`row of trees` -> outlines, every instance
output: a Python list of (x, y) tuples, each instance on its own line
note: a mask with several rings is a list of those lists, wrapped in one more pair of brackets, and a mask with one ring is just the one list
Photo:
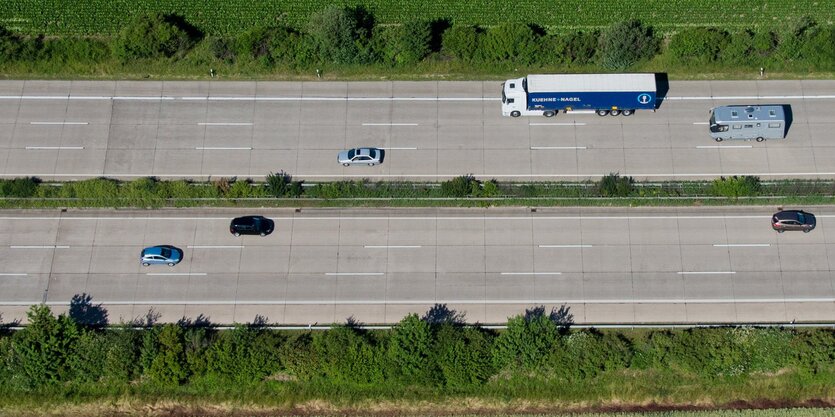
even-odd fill
[(352, 320), (326, 331), (278, 331), (265, 328), (266, 318), (228, 330), (217, 330), (203, 317), (174, 324), (157, 325), (152, 315), (133, 324), (141, 329), (105, 328), (106, 312), (83, 297), (66, 315), (54, 316), (47, 306), (33, 306), (28, 314), (30, 324), (25, 329), (0, 336), (0, 384), (6, 392), (25, 391), (58, 384), (89, 383), (118, 388), (137, 383), (166, 388), (191, 382), (210, 387), (247, 386), (277, 379), (290, 384), (342, 387), (420, 387), (442, 390), (478, 390), (505, 379), (582, 381), (621, 371), (661, 373), (706, 381), (783, 370), (804, 374), (831, 372), (835, 358), (835, 332), (831, 329), (733, 328), (696, 328), (684, 330), (621, 331), (571, 330), (572, 316), (566, 308), (548, 311), (543, 307), (529, 309), (525, 314), (510, 318), (506, 329), (500, 332), (463, 324), (464, 316), (439, 304), (422, 316), (409, 314), (391, 330), (366, 330)]
[(313, 15), (305, 28), (294, 28), (280, 25), (254, 28), (235, 37), (218, 37), (204, 34), (179, 16), (158, 15), (139, 16), (112, 39), (67, 39), (24, 38), (0, 27), (0, 53), (6, 59), (75, 61), (89, 64), (115, 59), (123, 63), (146, 59), (181, 59), (189, 55), (203, 53), (217, 63), (258, 62), (267, 70), (274, 67), (305, 69), (323, 65), (333, 66), (366, 65), (409, 66), (425, 60), (457, 60), (463, 65), (483, 67), (500, 62), (512, 68), (522, 66), (583, 66), (594, 65), (607, 70), (624, 70), (666, 51), (671, 62), (684, 65), (696, 63), (714, 63), (732, 66), (783, 66), (797, 64), (820, 70), (835, 69), (835, 30), (806, 17), (784, 31), (748, 30), (730, 32), (721, 28), (696, 27), (671, 34), (660, 34), (638, 21), (625, 21), (601, 30), (587, 30), (556, 34), (549, 33), (543, 28), (528, 25), (506, 24), (488, 28), (453, 24), (447, 21), (415, 21), (393, 26), (375, 24), (374, 16), (363, 7), (345, 8), (330, 6)]

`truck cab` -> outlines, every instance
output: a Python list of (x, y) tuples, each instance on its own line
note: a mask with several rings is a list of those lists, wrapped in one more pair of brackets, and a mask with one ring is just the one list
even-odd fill
[(544, 110), (527, 110), (526, 78), (509, 79), (502, 84), (502, 115), (517, 117), (523, 115), (542, 115)]

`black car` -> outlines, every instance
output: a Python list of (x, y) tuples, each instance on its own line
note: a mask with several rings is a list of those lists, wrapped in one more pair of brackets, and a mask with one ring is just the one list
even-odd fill
[(811, 213), (805, 212), (801, 210), (784, 210), (774, 214), (772, 218), (772, 228), (781, 233), (787, 230), (801, 230), (807, 233), (815, 228), (816, 224), (816, 217)]
[(230, 224), (230, 231), (233, 235), (238, 236), (244, 234), (265, 236), (273, 232), (274, 228), (274, 221), (262, 216), (244, 216), (242, 217), (234, 218)]

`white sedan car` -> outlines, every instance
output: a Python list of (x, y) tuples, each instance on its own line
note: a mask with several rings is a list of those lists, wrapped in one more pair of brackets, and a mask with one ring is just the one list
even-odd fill
[(375, 148), (356, 148), (340, 152), (338, 156), (338, 162), (344, 166), (361, 165), (373, 166), (381, 163), (382, 161), (383, 154), (382, 150)]

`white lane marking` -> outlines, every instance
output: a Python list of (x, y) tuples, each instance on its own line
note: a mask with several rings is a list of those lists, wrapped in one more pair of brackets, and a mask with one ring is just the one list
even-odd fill
[(200, 123), (196, 123), (200, 126), (251, 126), (254, 124), (251, 122), (204, 122)]
[(87, 125), (90, 123), (86, 122), (30, 122), (30, 125)]
[(561, 272), (501, 272), (500, 275), (522, 275), (526, 276), (533, 275), (561, 275)]
[(711, 275), (730, 274), (734, 274), (737, 272), (733, 271), (680, 271), (682, 272), (677, 272), (677, 274), (682, 275)]
[[(63, 95), (1, 95), (0, 100), (137, 100), (141, 101), (160, 100), (198, 100), (221, 101), (500, 101), (501, 97), (305, 97), (293, 96), (187, 96), (85, 96)], [(786, 99), (835, 99), (835, 95), (754, 95), (750, 96), (667, 96), (661, 99), (666, 100), (684, 101), (689, 100), (763, 100)], [(573, 110), (565, 113), (572, 114), (593, 114), (595, 110)]]
[[(585, 220), (647, 220), (652, 221), (662, 219), (668, 220), (683, 219), (693, 220), (710, 219), (756, 219), (771, 218), (771, 214), (761, 215), (687, 215), (675, 216), (669, 215), (659, 216), (655, 215), (639, 216), (506, 216), (452, 216), (448, 217), (438, 216), (433, 217), (423, 216), (390, 216), (386, 217), (378, 216), (350, 216), (338, 217), (334, 216), (308, 217), (278, 216), (270, 218), (284, 220), (371, 220), (445, 220), (454, 221), (469, 220), (478, 221), (489, 220), (493, 221), (506, 220), (524, 221), (537, 220), (564, 220), (568, 221)], [(91, 216), (79, 217), (66, 216), (62, 217), (56, 217), (37, 216), (33, 217), (19, 216), (0, 216), (0, 220), (114, 220), (122, 221), (127, 220), (170, 220), (174, 221), (193, 220), (228, 220), (228, 217), (156, 217), (150, 216), (128, 217), (121, 216), (117, 217), (95, 217)], [(817, 214), (816, 218), (835, 218), (835, 214)]]
[(420, 124), (416, 123), (362, 123), (362, 126), (417, 126)]
[[(244, 300), (237, 301), (231, 300), (203, 300), (197, 301), (143, 300), (139, 301), (115, 300), (96, 301), (104, 305), (423, 305), (446, 304), (484, 305), (493, 304), (501, 305), (518, 304), (524, 305), (537, 304), (725, 304), (732, 303), (747, 304), (770, 303), (830, 303), (835, 302), (835, 297), (801, 297), (799, 298), (757, 298), (673, 299), (541, 299), (537, 298), (523, 299), (484, 299), (480, 300), (466, 299), (445, 299), (441, 298), (420, 300), (399, 299), (379, 300)], [(0, 306), (25, 306), (42, 303), (42, 299), (30, 301), (0, 301)], [(69, 305), (70, 301), (49, 301), (44, 304), (55, 306), (62, 306)]]
[(422, 246), (418, 245), (365, 245), (364, 248), (371, 249), (396, 249), (417, 248), (422, 248)]
[(83, 146), (79, 147), (67, 146), (28, 146), (24, 148), (27, 150), (83, 150), (84, 148)]
[(26, 276), (29, 274), (23, 273), (0, 273), (0, 276)]
[[(0, 178), (33, 176), (38, 177), (73, 178), (96, 178), (109, 175), (121, 178), (142, 178), (150, 176), (161, 178), (197, 178), (220, 177), (263, 178), (269, 174), (231, 173), (187, 174), (163, 174), (159, 173), (131, 174), (111, 174), (95, 173), (79, 174), (57, 173), (0, 173)], [(621, 176), (652, 178), (714, 177), (729, 176), (791, 177), (798, 176), (826, 176), (835, 177), (835, 172), (747, 172), (703, 173), (639, 173), (621, 172)], [(293, 177), (308, 178), (445, 178), (450, 179), (456, 176), (448, 174), (315, 174), (294, 174)], [(478, 178), (599, 178), (601, 175), (589, 174), (498, 174), (483, 173), (474, 175)]]
[(146, 273), (147, 276), (205, 276), (208, 274), (206, 273)]
[(677, 96), (665, 97), (664, 100), (752, 100), (775, 99), (835, 99), (835, 95), (768, 95), (764, 96)]
[(531, 146), (530, 149), (533, 150), (584, 150), (588, 148), (584, 146), (569, 147), (571, 146), (562, 147), (556, 146), (552, 147), (542, 146)]
[(242, 245), (236, 245), (238, 246), (232, 245), (188, 245), (187, 248), (200, 249), (240, 249), (245, 247)]
[(380, 276), (385, 274), (381, 272), (374, 272), (364, 273), (360, 272), (356, 273), (347, 272), (344, 272), (340, 273), (325, 273), (326, 276)]
[(707, 125), (710, 123), (708, 122), (693, 122), (693, 125)]
[(769, 247), (772, 245), (768, 244), (715, 244), (712, 246), (717, 247)]
[(13, 249), (67, 249), (71, 246), (64, 245), (11, 245), (10, 248)]
[(377, 149), (388, 150), (416, 150), (419, 148), (415, 147), (383, 147)]
[(578, 123), (572, 122), (570, 123), (529, 123), (529, 126), (583, 126), (587, 124), (585, 123)]
[(696, 149), (743, 149), (752, 148), (752, 145), (711, 145), (707, 146), (696, 146)]
[(195, 147), (195, 150), (251, 150), (254, 148), (250, 147)]
[(593, 246), (590, 244), (575, 244), (573, 245), (540, 245), (537, 247), (542, 248), (589, 248)]

